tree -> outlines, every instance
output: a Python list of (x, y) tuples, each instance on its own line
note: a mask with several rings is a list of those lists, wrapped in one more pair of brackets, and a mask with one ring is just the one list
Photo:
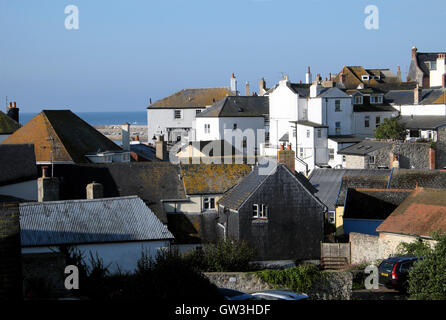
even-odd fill
[(410, 271), (408, 281), (409, 285), (408, 292), (413, 299), (426, 300), (446, 300), (446, 233), (437, 232), (432, 235), (432, 238), (436, 241), (435, 248), (423, 248), (423, 259), (416, 262)]
[(384, 119), (384, 123), (378, 126), (375, 130), (375, 139), (380, 139), (405, 140), (406, 136), (406, 131), (405, 126), (397, 122), (396, 118), (389, 119), (385, 118), (387, 119)]

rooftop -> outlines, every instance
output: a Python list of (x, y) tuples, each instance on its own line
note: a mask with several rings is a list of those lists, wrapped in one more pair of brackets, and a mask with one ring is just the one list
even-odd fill
[(391, 170), (381, 169), (377, 169), (373, 170), (366, 170), (363, 175), (351, 176), (343, 175), (342, 180), (338, 195), (336, 201), (336, 206), (344, 206), (347, 192), (348, 189), (354, 188), (377, 189), (383, 189), (387, 188), (387, 187), (391, 172)]
[(0, 144), (0, 186), (22, 182), (30, 180), (37, 179), (37, 169), (34, 151), (34, 146), (31, 144)]
[(436, 130), (441, 127), (446, 126), (446, 116), (419, 116), (413, 115), (415, 116), (401, 116), (397, 119), (399, 123), (404, 125), (406, 129), (413, 129), (432, 130)]
[(392, 145), (392, 142), (377, 141), (364, 139), (366, 140), (364, 140), (351, 146), (349, 146), (338, 151), (338, 154), (346, 155), (350, 155), (363, 156), (380, 149), (384, 147), (386, 147)]
[(141, 199), (136, 196), (129, 197), (87, 200), (78, 200), (30, 203), (23, 203), (19, 205), (20, 217), (21, 241), (22, 247), (66, 245), (94, 243), (163, 240), (173, 239), (173, 236), (144, 203)]
[(6, 135), (11, 134), (17, 130), (21, 127), (21, 125), (1, 111), (0, 112), (0, 135)]
[(208, 117), (262, 117), (269, 114), (269, 97), (247, 96), (229, 96), (231, 97), (226, 97), (200, 113), (196, 116), (197, 118)]

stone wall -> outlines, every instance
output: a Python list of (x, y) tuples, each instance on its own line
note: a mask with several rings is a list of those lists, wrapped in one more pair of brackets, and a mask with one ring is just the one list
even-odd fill
[(350, 240), (351, 254), (351, 264), (358, 264), (365, 263), (374, 262), (379, 259), (379, 237), (371, 235), (356, 233), (349, 233)]
[(20, 230), (18, 204), (6, 204), (0, 203), (0, 300), (20, 300), (23, 298), (22, 289), (21, 258), (21, 253)]
[(436, 168), (438, 169), (442, 169), (446, 167), (446, 127), (443, 127), (438, 129), (437, 133), (436, 152)]
[(346, 163), (345, 167), (348, 169), (364, 169), (365, 165), (365, 158), (364, 156), (360, 156), (346, 155), (346, 159), (345, 163)]
[[(306, 293), (312, 300), (350, 300), (352, 294), (353, 276), (351, 272), (324, 272), (319, 281), (316, 281), (311, 290)], [(264, 290), (274, 289), (275, 287), (265, 282), (253, 273), (246, 273), (228, 272), (226, 273), (205, 273), (205, 276), (214, 284), (218, 287), (227, 288), (249, 293)]]

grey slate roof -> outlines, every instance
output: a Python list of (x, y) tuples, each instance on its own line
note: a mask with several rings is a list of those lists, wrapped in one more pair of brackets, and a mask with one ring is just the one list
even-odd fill
[(414, 129), (435, 130), (439, 128), (446, 125), (446, 116), (416, 116), (416, 115), (412, 117), (410, 116), (401, 116), (398, 118), (398, 122), (404, 125), (408, 129)]
[(130, 144), (130, 151), (135, 153), (139, 156), (149, 161), (159, 161), (156, 157), (156, 151), (154, 147), (145, 144), (139, 143), (141, 144)]
[(37, 173), (36, 160), (34, 150), (34, 145), (30, 144), (0, 144), (0, 186), (10, 184), (36, 179), (37, 179)]
[(320, 124), (305, 120), (301, 120), (297, 121), (288, 121), (292, 123), (297, 123), (297, 124), (311, 127), (316, 128), (328, 128), (328, 126)]
[[(396, 90), (394, 91), (390, 91), (385, 95), (385, 99), (391, 104), (398, 105), (414, 105), (414, 90)], [(421, 93), (421, 99), (418, 105), (427, 105), (432, 104), (436, 100), (443, 94), (444, 90), (442, 89), (423, 89)]]
[(363, 141), (365, 139), (356, 136), (354, 135), (329, 135), (328, 138), (329, 139), (334, 141), (338, 143), (355, 143)]
[(446, 171), (442, 170), (428, 170), (400, 169), (393, 169), (393, 171), (389, 185), (389, 188), (397, 189), (413, 189), (417, 187), (429, 188), (438, 189), (446, 189)]
[(17, 130), (21, 127), (21, 125), (7, 115), (1, 111), (0, 112), (0, 135), (4, 135), (11, 134)]
[(288, 142), (289, 140), (289, 135), (290, 134), (286, 133), (279, 139), (279, 141), (284, 142)]
[(390, 176), (392, 172), (389, 170), (380, 169), (376, 169), (374, 174), (370, 175), (356, 176), (344, 176), (342, 179), (341, 185), (338, 196), (336, 202), (336, 206), (343, 206), (348, 188), (356, 188), (379, 189), (384, 189), (388, 187)]
[(340, 190), (342, 179), (345, 176), (362, 176), (385, 175), (390, 175), (390, 170), (378, 170), (356, 169), (320, 169), (318, 168), (313, 170), (309, 178), (310, 183), (317, 189), (316, 196), (327, 206), (329, 211), (335, 211), (337, 197)]
[[(253, 171), (246, 176), (242, 181), (231, 189), (219, 200), (218, 204), (230, 209), (238, 210), (243, 204), (254, 192), (258, 187), (272, 175), (276, 174), (276, 170), (287, 170), (292, 174), (285, 165), (278, 163), (276, 168), (273, 161), (270, 167), (260, 165), (255, 167)], [(293, 174), (299, 182), (313, 194), (316, 190), (309, 182), (307, 178), (298, 172), (297, 174)]]
[(304, 98), (309, 97), (310, 93), (310, 88), (311, 84), (306, 84), (290, 83), (289, 86), (292, 91), (300, 96)]
[(363, 156), (387, 146), (391, 145), (393, 143), (389, 142), (377, 141), (368, 140), (364, 140), (360, 142), (351, 146), (344, 148), (338, 151), (338, 154), (346, 155), (350, 155)]
[(20, 216), (21, 242), (23, 247), (37, 246), (62, 245), (138, 241), (163, 240), (173, 239), (173, 235), (168, 230), (139, 197), (135, 196), (128, 197), (88, 200), (77, 200), (34, 203), (23, 203), (19, 205)]
[(196, 118), (207, 117), (262, 117), (265, 115), (269, 114), (269, 97), (249, 96), (229, 96), (219, 101), (212, 106), (197, 114)]

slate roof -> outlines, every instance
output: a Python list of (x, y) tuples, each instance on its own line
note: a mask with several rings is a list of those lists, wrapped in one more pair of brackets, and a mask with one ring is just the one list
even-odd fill
[(320, 98), (327, 97), (331, 97), (348, 98), (349, 96), (348, 94), (336, 87), (331, 87), (329, 88), (322, 88), (322, 89), (317, 97)]
[(1, 195), (0, 193), (0, 203), (16, 203), (27, 202), (31, 202), (28, 200), (24, 200), (26, 199), (18, 198), (13, 196), (5, 195)]
[(262, 117), (269, 114), (269, 97), (247, 96), (231, 96), (223, 99), (203, 111), (196, 116), (197, 118), (210, 117)]
[[(390, 91), (385, 95), (385, 99), (390, 103), (396, 105), (414, 105), (414, 90), (397, 90), (395, 91)], [(421, 99), (418, 105), (445, 104), (446, 100), (445, 95), (445, 89), (423, 89), (421, 92)]]
[(339, 169), (317, 168), (311, 172), (309, 179), (310, 182), (317, 191), (315, 195), (327, 206), (329, 211), (334, 211), (336, 207), (336, 202), (341, 186), (342, 180), (344, 176), (361, 176), (390, 175), (390, 170), (353, 169)]
[(420, 116), (414, 115), (413, 117), (409, 116), (401, 116), (398, 118), (398, 122), (404, 125), (406, 129), (412, 129), (433, 130), (437, 130), (439, 127), (446, 126), (446, 116)]
[(123, 151), (120, 147), (73, 113), (69, 110), (44, 110), (29, 121), (22, 127), (2, 142), (2, 144), (14, 144), (33, 143), (37, 162), (51, 162), (51, 150), (54, 150), (53, 158), (55, 163), (60, 162), (89, 163), (89, 161), (84, 155), (95, 153), (99, 151)]
[(86, 199), (86, 185), (94, 181), (103, 184), (104, 190), (104, 197), (111, 197), (138, 195), (149, 207), (163, 222), (167, 222), (167, 218), (160, 200), (187, 199), (185, 192), (183, 183), (180, 179), (181, 170), (179, 165), (175, 165), (168, 162), (156, 162), (143, 162), (96, 164), (70, 165), (55, 168), (55, 175), (63, 178), (61, 182), (61, 199)]
[(311, 84), (304, 84), (294, 83), (290, 83), (289, 86), (292, 91), (297, 94), (303, 98), (309, 97), (310, 95), (310, 90)]
[(354, 135), (329, 135), (328, 138), (329, 139), (334, 141), (338, 143), (355, 143), (360, 142), (364, 140), (364, 138), (361, 138)]
[(204, 108), (208, 106), (212, 105), (218, 101), (223, 99), (227, 96), (235, 94), (228, 89), (230, 88), (222, 87), (216, 88), (208, 88), (188, 89), (184, 89), (177, 92), (165, 98), (159, 100), (153, 103), (147, 107), (147, 109), (180, 108)]
[(438, 189), (446, 189), (446, 170), (439, 170), (403, 169), (399, 169), (393, 169), (390, 182), (389, 184), (389, 188), (410, 189), (415, 189), (417, 186), (420, 187)]
[(21, 126), (19, 123), (12, 119), (0, 110), (0, 135), (6, 135), (11, 134), (20, 128)]
[(387, 189), (354, 189), (352, 188), (347, 190), (343, 219), (356, 219), (379, 220), (384, 220), (406, 199), (413, 190)]
[(328, 126), (320, 124), (305, 120), (301, 120), (297, 121), (288, 121), (291, 123), (295, 123), (299, 125), (310, 126), (308, 127), (319, 128), (328, 128)]
[(390, 177), (391, 171), (384, 169), (376, 169), (374, 170), (369, 170), (368, 174), (372, 174), (373, 175), (349, 176), (345, 175), (342, 179), (341, 185), (337, 197), (336, 202), (336, 206), (344, 206), (345, 199), (348, 188), (356, 188), (379, 189), (383, 189), (387, 188)]
[(37, 169), (34, 151), (34, 146), (31, 144), (0, 144), (0, 186), (37, 179)]
[(381, 105), (377, 104), (364, 104), (362, 105), (354, 105), (353, 107), (353, 111), (356, 112), (393, 112), (398, 111), (390, 105), (382, 104)]
[(20, 217), (21, 241), (22, 247), (66, 245), (96, 243), (161, 240), (173, 239), (173, 235), (168, 230), (138, 196), (90, 200), (78, 200), (30, 203), (23, 203), (19, 205)]
[(130, 144), (130, 151), (135, 153), (139, 156), (143, 158), (148, 161), (159, 161), (156, 157), (156, 151), (154, 147), (141, 143), (137, 144)]
[(305, 176), (299, 173), (293, 174), (285, 165), (278, 163), (277, 165), (263, 166), (265, 165), (256, 166), (251, 173), (250, 173), (239, 183), (227, 192), (219, 201), (219, 205), (229, 209), (238, 210), (249, 197), (254, 193), (256, 189), (266, 181), (270, 176), (275, 174), (279, 170), (287, 170), (292, 175), (294, 175), (301, 185), (313, 194), (316, 190), (311, 184)]
[(408, 197), (398, 207), (382, 224), (377, 227), (377, 232), (386, 232), (393, 233), (426, 237), (430, 237), (432, 232), (438, 231), (446, 232), (446, 190), (436, 189), (430, 189), (418, 188)]
[(187, 195), (202, 194), (223, 194), (243, 179), (246, 175), (250, 173), (252, 169), (250, 165), (244, 164), (211, 164), (207, 165), (203, 164), (192, 164), (188, 165), (181, 165), (181, 173)]
[(393, 144), (390, 142), (377, 141), (369, 140), (366, 139), (354, 145), (350, 146), (349, 146), (338, 151), (338, 154), (347, 155), (363, 156), (380, 149), (389, 146)]
[(289, 135), (290, 134), (286, 133), (279, 139), (279, 141), (284, 142), (288, 142), (289, 140)]

